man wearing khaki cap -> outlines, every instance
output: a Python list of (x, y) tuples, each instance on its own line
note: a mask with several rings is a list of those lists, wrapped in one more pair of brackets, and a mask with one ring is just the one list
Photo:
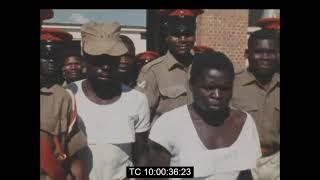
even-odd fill
[(87, 64), (87, 79), (78, 81), (70, 84), (66, 87), (74, 93), (77, 104), (79, 118), (83, 120), (88, 140), (88, 144), (92, 152), (93, 158), (93, 167), (89, 178), (93, 180), (122, 179), (126, 177), (126, 167), (134, 165), (137, 166), (141, 165), (142, 160), (141, 155), (144, 153), (146, 144), (148, 131), (150, 127), (148, 102), (145, 95), (120, 83), (117, 74), (121, 56), (127, 53), (128, 50), (119, 37), (120, 33), (120, 25), (117, 23), (102, 23), (90, 22), (83, 25), (81, 29), (84, 59)]

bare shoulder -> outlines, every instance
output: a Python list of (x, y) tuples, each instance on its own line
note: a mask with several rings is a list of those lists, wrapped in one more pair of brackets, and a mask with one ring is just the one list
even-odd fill
[(245, 123), (247, 119), (247, 114), (244, 112), (240, 110), (236, 109), (232, 109), (231, 112), (231, 119), (235, 126), (241, 128), (242, 128)]

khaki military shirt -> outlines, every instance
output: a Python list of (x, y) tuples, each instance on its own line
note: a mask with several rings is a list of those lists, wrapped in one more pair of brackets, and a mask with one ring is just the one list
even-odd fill
[(70, 94), (64, 89), (59, 85), (54, 85), (49, 88), (41, 88), (40, 91), (40, 137), (45, 139), (57, 157), (59, 153), (55, 147), (53, 140), (53, 136), (59, 136), (60, 144), (67, 156), (71, 156), (86, 145), (86, 137), (79, 133), (78, 132), (74, 133), (68, 133), (68, 128), (71, 115), (72, 111), (72, 100)]
[(57, 85), (53, 85), (52, 87), (48, 88), (44, 88), (40, 89), (40, 136), (48, 139), (50, 143), (51, 141), (49, 137), (55, 135), (59, 136), (67, 133), (68, 125), (68, 118), (70, 117), (72, 109), (72, 101), (70, 96), (61, 86)]
[(280, 76), (278, 73), (274, 74), (269, 86), (266, 90), (259, 84), (252, 73), (247, 71), (244, 71), (237, 75), (234, 82), (233, 97), (231, 102), (231, 106), (242, 109), (246, 111), (252, 115), (255, 121), (258, 130), (261, 143), (262, 146), (280, 145)]
[(176, 60), (172, 54), (168, 51), (165, 55), (158, 58), (143, 66), (137, 80), (137, 89), (145, 93), (148, 99), (149, 105), (151, 109), (151, 116), (154, 116), (153, 120), (157, 119), (163, 113), (171, 110), (178, 107), (189, 103), (192, 101), (192, 97), (190, 94), (190, 90), (188, 85), (188, 81), (190, 76), (191, 65), (186, 69)]
[[(70, 117), (72, 108), (72, 103), (71, 99), (69, 95), (61, 86), (57, 85), (53, 85), (53, 86), (49, 88), (44, 88), (46, 87), (40, 89), (40, 138), (44, 138), (53, 151), (53, 152), (57, 158), (60, 153), (55, 146), (54, 141), (54, 136), (59, 136), (59, 142), (65, 154), (66, 148), (65, 150), (66, 144), (66, 138), (68, 127), (68, 117)], [(40, 168), (40, 179), (46, 179), (50, 178), (43, 173)]]

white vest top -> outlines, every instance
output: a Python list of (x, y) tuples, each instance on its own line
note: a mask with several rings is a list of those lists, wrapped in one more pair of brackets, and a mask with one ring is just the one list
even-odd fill
[(194, 166), (194, 179), (219, 180), (236, 180), (240, 171), (251, 169), (256, 167), (256, 162), (261, 155), (261, 153), (258, 133), (254, 121), (251, 116), (247, 113), (247, 118), (237, 139), (231, 146), (223, 148), (208, 150), (201, 141), (192, 122), (187, 106), (182, 106), (161, 116), (154, 125), (151, 130), (149, 138), (163, 146), (170, 152), (172, 156), (170, 166)]
[(122, 87), (122, 93), (120, 98), (114, 103), (105, 105), (100, 105), (93, 102), (86, 97), (82, 89), (82, 84), (83, 80), (68, 84), (67, 88), (71, 90), (75, 96), (78, 115), (78, 117), (83, 124), (87, 135), (88, 143), (93, 155), (93, 166), (89, 179), (96, 180), (120, 179), (126, 176), (126, 166), (132, 166), (132, 144), (135, 140), (135, 133), (148, 131), (150, 127), (149, 116), (149, 111), (147, 99), (144, 94), (141, 93), (124, 85)]

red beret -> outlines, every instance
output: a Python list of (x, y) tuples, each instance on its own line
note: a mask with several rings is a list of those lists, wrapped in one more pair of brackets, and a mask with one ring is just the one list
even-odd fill
[(190, 16), (195, 17), (203, 13), (204, 11), (205, 10), (197, 9), (160, 9), (159, 12), (161, 16)]
[(257, 23), (261, 28), (266, 29), (276, 30), (280, 30), (280, 18), (275, 17), (273, 18), (267, 18), (259, 19), (257, 22)]
[(59, 29), (47, 28), (43, 28), (41, 31), (40, 40), (49, 41), (71, 41), (73, 38), (73, 36), (69, 33)]
[(265, 10), (264, 10), (261, 17), (257, 22), (257, 23), (261, 28), (266, 29), (276, 30), (280, 30), (280, 10), (278, 9), (267, 9)]
[(159, 57), (160, 55), (158, 53), (151, 51), (145, 51), (147, 52), (143, 52), (136, 55), (136, 59), (140, 61), (143, 61), (148, 62), (153, 60)]
[(41, 9), (40, 12), (40, 20), (44, 20), (53, 18), (54, 14), (52, 9)]
[(201, 45), (197, 45), (193, 47), (193, 49), (195, 52), (196, 53), (201, 53), (209, 51), (210, 52), (215, 52), (214, 49), (207, 46)]

